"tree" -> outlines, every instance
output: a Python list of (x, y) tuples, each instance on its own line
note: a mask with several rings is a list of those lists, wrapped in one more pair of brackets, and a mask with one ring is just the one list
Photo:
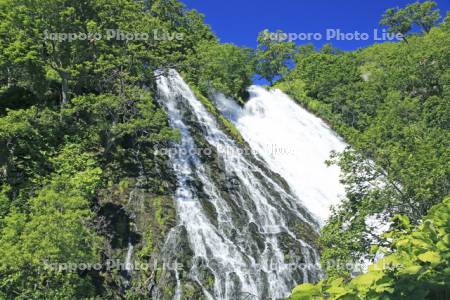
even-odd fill
[(395, 34), (401, 34), (405, 42), (408, 42), (406, 37), (408, 32), (411, 31), (413, 25), (413, 21), (408, 11), (404, 9), (395, 8), (389, 8), (385, 13), (382, 18), (380, 22), (381, 25), (388, 26), (388, 32)]
[(255, 55), (256, 63), (256, 73), (261, 75), (261, 77), (267, 79), (272, 86), (275, 79), (280, 76), (286, 75), (289, 69), (289, 64), (293, 58), (295, 51), (295, 43), (286, 41), (285, 35), (281, 30), (274, 33), (269, 32), (267, 29), (259, 33), (257, 40), (258, 44)]
[(419, 2), (409, 5), (405, 8), (410, 13), (411, 19), (416, 25), (420, 26), (424, 33), (428, 33), (435, 24), (439, 20), (440, 16), (439, 9), (433, 9), (436, 7), (436, 3), (432, 1), (426, 1), (422, 3)]
[(404, 8), (391, 8), (386, 11), (380, 22), (381, 25), (389, 26), (388, 31), (395, 34), (401, 34), (407, 43), (406, 35), (413, 27), (413, 25), (417, 25), (427, 34), (440, 18), (439, 9), (433, 10), (436, 6), (436, 3), (432, 1), (426, 1), (422, 3), (418, 2), (409, 5)]
[[(24, 0), (6, 0), (0, 2), (0, 32), (2, 39), (0, 46), (0, 74), (7, 83), (31, 86), (33, 91), (38, 90), (35, 86), (38, 81), (41, 86), (38, 92), (41, 100), (53, 82), (57, 82), (62, 104), (66, 104), (70, 99), (81, 93), (98, 93), (116, 91), (121, 92), (125, 84), (139, 84), (156, 69), (164, 66), (180, 64), (200, 41), (214, 38), (208, 26), (204, 24), (202, 16), (194, 11), (186, 11), (183, 5), (175, 0), (152, 1), (151, 6), (142, 1), (100, 0), (93, 1), (55, 0), (32, 1)], [(181, 34), (181, 39), (160, 38), (162, 34)], [(142, 34), (147, 34), (147, 38), (139, 38)], [(112, 34), (108, 29), (115, 30)]]
[(21, 197), (21, 193), (27, 194), (25, 191), (29, 188), (30, 180), (37, 177), (48, 175), (50, 167), (49, 156), (55, 152), (56, 145), (63, 135), (60, 121), (58, 115), (54, 112), (47, 109), (39, 110), (35, 107), (24, 110), (11, 111), (5, 116), (0, 119), (0, 185), (7, 184), (11, 189), (10, 193), (13, 199), (21, 203), (15, 203), (20, 206), (27, 200)]
[(211, 90), (211, 88), (223, 93), (238, 100), (242, 100), (246, 98), (246, 90), (248, 86), (252, 84), (252, 77), (254, 70), (253, 50), (247, 48), (243, 48), (230, 44), (220, 44), (215, 41), (205, 41), (196, 48), (196, 55), (190, 59), (189, 64), (194, 70), (191, 74), (190, 78), (200, 89), (206, 96)]
[[(376, 215), (380, 221), (386, 221), (395, 214), (407, 216), (412, 224), (418, 224), (431, 207), (450, 193), (449, 170), (447, 164), (450, 148), (448, 135), (449, 95), (448, 83), (449, 54), (446, 50), (450, 44), (450, 36), (444, 24), (424, 35), (414, 35), (409, 38), (409, 43), (387, 43), (377, 44), (353, 53), (334, 55), (319, 53), (305, 54), (279, 86), (308, 108), (323, 118), (345, 138), (355, 152), (345, 152), (336, 159), (342, 171), (342, 181), (346, 188), (346, 196), (334, 210), (326, 225), (322, 228), (320, 240), (322, 248), (321, 259), (325, 267), (331, 265), (327, 261), (357, 261), (362, 257), (371, 258), (369, 251), (371, 244), (385, 244), (385, 240), (375, 234), (373, 226), (366, 223), (366, 219)], [(345, 278), (351, 278), (345, 270), (330, 269), (326, 271), (330, 275), (339, 275)]]
[[(126, 242), (117, 246), (127, 248), (129, 235), (133, 237), (136, 258), (143, 245), (151, 245), (152, 254), (159, 260), (158, 247), (162, 247), (167, 232), (175, 220), (175, 215), (167, 215), (167, 231), (158, 230), (149, 235), (139, 235), (147, 230), (143, 221), (131, 226), (127, 220), (152, 219), (154, 209), (157, 223), (161, 222), (159, 215), (171, 206), (170, 199), (174, 175), (167, 156), (154, 150), (167, 147), (178, 137), (177, 131), (170, 129), (167, 114), (155, 102), (155, 69), (174, 67), (185, 72), (196, 72), (187, 64), (193, 56), (202, 59), (205, 74), (215, 73), (214, 84), (232, 95), (238, 95), (251, 81), (251, 51), (231, 45), (220, 45), (199, 12), (187, 10), (178, 0), (89, 0), (85, 1), (65, 0), (0, 0), (0, 243), (0, 299), (39, 299), (122, 298), (127, 294), (132, 298), (142, 298), (144, 294), (151, 294), (154, 285), (148, 281), (154, 272), (135, 272), (131, 285), (125, 282), (125, 274), (114, 270), (91, 271), (54, 269), (46, 263), (101, 263), (108, 259), (122, 259), (126, 250), (115, 246), (111, 234)], [(128, 33), (148, 33), (148, 39), (107, 38), (107, 29)], [(108, 210), (121, 212), (124, 222), (117, 225), (128, 230), (108, 231), (108, 223), (114, 221)], [(202, 48), (206, 53), (196, 52), (202, 42), (214, 42), (214, 46)], [(135, 189), (139, 189), (139, 205), (131, 204)], [(99, 33), (103, 37), (80, 38), (79, 34)], [(155, 278), (156, 284), (166, 291), (163, 280)], [(224, 71), (219, 68), (220, 63), (228, 63)], [(68, 34), (78, 35), (69, 42)], [(169, 39), (181, 33), (181, 39)], [(140, 259), (146, 262), (150, 253)], [(133, 183), (133, 191), (127, 185)], [(143, 289), (132, 289), (132, 285)], [(160, 38), (155, 38), (155, 30)]]
[(317, 52), (303, 57), (294, 68), (292, 72), (293, 76), (304, 80), (307, 85), (307, 92), (310, 97), (316, 98), (326, 102), (330, 102), (332, 93), (334, 88), (341, 84), (348, 84), (361, 81), (360, 73), (357, 66), (357, 62), (354, 55), (350, 53), (343, 55), (336, 55), (322, 52), (317, 54)]
[[(95, 214), (90, 208), (90, 201), (100, 184), (102, 170), (95, 166), (95, 161), (92, 154), (80, 153), (80, 147), (76, 145), (68, 145), (59, 156), (54, 158), (54, 164), (56, 171), (51, 178), (42, 180), (45, 187), (38, 191), (36, 196), (30, 199), (27, 212), (21, 212), (14, 208), (3, 220), (4, 225), (1, 229), (0, 241), (2, 245), (0, 252), (0, 297), (5, 298), (42, 298), (51, 299), (92, 297), (96, 294), (92, 278), (82, 270), (84, 266), (101, 263), (100, 250), (103, 240), (96, 233), (92, 223)], [(66, 269), (70, 263), (80, 267), (73, 270)]]
[(367, 272), (354, 278), (347, 280), (341, 277), (330, 277), (315, 285), (311, 284), (303, 284), (296, 287), (292, 292), (291, 300), (316, 299), (399, 299), (447, 299), (450, 294), (450, 288), (448, 284), (450, 280), (450, 243), (449, 239), (450, 231), (450, 198), (448, 197), (432, 208), (421, 224), (414, 228), (406, 216), (398, 215), (392, 220), (398, 224), (397, 229), (386, 233), (385, 236), (393, 240), (387, 249), (374, 248), (373, 251), (382, 252), (386, 255), (369, 267)]
[(445, 30), (450, 31), (450, 11), (448, 11), (443, 23), (442, 22), (442, 26)]
[(299, 64), (301, 60), (305, 57), (314, 53), (315, 53), (315, 48), (313, 44), (306, 44), (297, 47), (296, 52), (294, 56), (294, 60), (295, 64)]
[(339, 49), (333, 46), (332, 44), (328, 43), (326, 44), (324, 44), (320, 50), (320, 53), (336, 55), (343, 53)]
[[(77, 33), (87, 33), (86, 23), (90, 20), (95, 19), (94, 10), (91, 5), (91, 1), (82, 2), (65, 0), (49, 1), (7, 1), (1, 2), (2, 22), (3, 35), (16, 37), (5, 45), (8, 60), (14, 62), (22, 60), (28, 60), (32, 63), (28, 67), (38, 68), (44, 74), (50, 70), (56, 73), (61, 84), (61, 99), (63, 104), (69, 101), (69, 81), (77, 75), (83, 68), (83, 62), (93, 60), (93, 45), (89, 41), (76, 39), (72, 41), (59, 39), (64, 34)], [(58, 38), (51, 37), (56, 32)]]

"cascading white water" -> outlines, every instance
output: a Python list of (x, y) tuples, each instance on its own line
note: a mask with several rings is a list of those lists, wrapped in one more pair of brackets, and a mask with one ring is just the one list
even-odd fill
[[(319, 270), (299, 270), (295, 268), (300, 262), (310, 266), (317, 264), (318, 256), (316, 249), (307, 243), (297, 230), (302, 227), (311, 232), (318, 230), (318, 224), (304, 208), (276, 173), (271, 173), (264, 161), (250, 154), (243, 153), (241, 148), (223, 132), (215, 119), (195, 96), (176, 71), (170, 70), (167, 75), (157, 74), (159, 101), (166, 108), (171, 126), (180, 130), (181, 142), (177, 143), (169, 154), (176, 173), (178, 186), (175, 195), (179, 225), (186, 229), (189, 245), (195, 255), (190, 270), (190, 277), (202, 286), (206, 297), (217, 299), (279, 299), (287, 296), (294, 285), (301, 282), (318, 280)], [(213, 287), (207, 287), (199, 270), (199, 263), (205, 263), (208, 270), (214, 277)], [(217, 165), (214, 170), (202, 160), (202, 152), (213, 152), (216, 161), (208, 163)], [(204, 138), (203, 147), (198, 147), (198, 136)], [(210, 211), (212, 205), (214, 213), (212, 217)], [(225, 184), (221, 183), (218, 177), (224, 180)]]
[[(345, 193), (343, 185), (339, 183), (340, 169), (336, 166), (326, 166), (325, 161), (329, 158), (331, 151), (341, 152), (347, 147), (346, 143), (338, 136), (319, 118), (315, 116), (297, 104), (288, 96), (278, 89), (268, 90), (258, 86), (249, 87), (250, 97), (243, 108), (234, 101), (217, 92), (213, 97), (217, 108), (221, 111), (223, 115), (233, 122), (253, 150), (263, 157), (272, 170), (280, 174), (289, 184), (297, 196), (313, 215), (317, 217), (322, 224), (328, 218), (331, 206), (337, 204)], [(380, 236), (389, 229), (390, 223), (383, 220), (381, 215), (373, 215), (366, 218), (366, 224), (372, 228), (375, 235)], [(370, 260), (362, 259), (359, 271), (365, 270), (370, 263)], [(383, 185), (383, 179), (379, 180), (378, 185)]]
[(242, 109), (234, 100), (228, 99), (221, 94), (217, 94), (213, 97), (218, 109), (233, 122), (253, 150), (263, 157), (273, 171), (281, 175), (288, 183), (297, 196), (313, 215), (317, 217), (321, 223), (330, 215), (329, 206), (336, 204), (344, 193), (344, 189), (339, 181), (340, 169), (335, 166), (326, 167), (325, 160), (329, 159), (331, 151), (342, 152), (347, 145), (324, 122), (297, 104), (284, 93), (276, 89), (269, 91), (259, 86), (250, 86), (250, 99)]
[(134, 248), (130, 240), (128, 243), (127, 255), (126, 253), (126, 255), (124, 264), (125, 266), (126, 271), (130, 274), (133, 268), (132, 261), (133, 248)]

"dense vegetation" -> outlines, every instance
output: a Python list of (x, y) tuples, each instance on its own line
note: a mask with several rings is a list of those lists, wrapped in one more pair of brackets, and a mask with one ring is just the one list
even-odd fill
[(412, 228), (408, 218), (403, 216), (397, 216), (398, 225), (397, 229), (384, 235), (392, 239), (391, 249), (384, 249), (385, 256), (369, 267), (368, 272), (348, 280), (340, 277), (327, 280), (315, 285), (311, 284), (304, 284), (294, 288), (292, 296), (292, 300), (313, 299), (448, 299), (450, 295), (448, 284), (450, 280), (450, 239), (450, 198), (446, 198), (442, 203), (438, 204), (432, 208), (419, 226)]
[[(442, 201), (450, 192), (450, 87), (450, 17), (438, 24), (439, 15), (432, 2), (388, 10), (381, 21), (393, 33), (403, 34), (404, 42), (379, 44), (352, 52), (342, 52), (328, 45), (317, 51), (310, 45), (296, 46), (292, 43), (271, 39), (268, 30), (260, 33), (256, 51), (219, 42), (198, 12), (186, 10), (177, 0), (0, 0), (0, 243), (0, 298), (47, 299), (98, 297), (140, 298), (149, 296), (149, 279), (157, 278), (167, 290), (166, 297), (173, 295), (165, 276), (156, 269), (135, 274), (130, 286), (126, 274), (105, 269), (68, 271), (50, 266), (59, 263), (105, 263), (107, 259), (123, 258), (130, 240), (135, 246), (138, 260), (156, 262), (164, 238), (175, 220), (171, 192), (174, 182), (166, 157), (156, 150), (177, 141), (178, 133), (170, 128), (166, 115), (155, 100), (155, 70), (176, 68), (192, 86), (197, 96), (231, 136), (242, 143), (240, 135), (228, 120), (221, 116), (206, 96), (215, 89), (242, 102), (247, 98), (246, 89), (255, 73), (286, 92), (308, 109), (326, 120), (352, 146), (346, 152), (334, 155), (329, 162), (341, 165), (347, 196), (335, 210), (322, 232), (320, 244), (327, 279), (317, 285), (304, 285), (293, 290), (295, 300), (322, 296), (343, 299), (415, 296), (419, 299), (448, 296), (449, 268), (449, 200)], [(124, 32), (146, 32), (149, 39), (77, 38), (73, 40), (45, 38), (49, 33), (101, 33), (105, 38), (107, 29)], [(387, 254), (367, 274), (354, 278), (349, 270), (327, 263), (369, 260), (382, 252)], [(376, 225), (366, 222), (370, 218), (392, 225), (388, 234), (373, 235)], [(174, 33), (182, 34), (180, 39), (166, 38)], [(136, 194), (143, 195), (132, 203), (128, 200)], [(422, 33), (408, 33), (415, 27), (421, 28)], [(383, 264), (390, 266), (381, 270), (375, 268)]]
[[(342, 52), (329, 46), (319, 51), (308, 45), (299, 47), (294, 58), (296, 66), (275, 85), (285, 91), (307, 108), (323, 118), (346, 139), (350, 146), (344, 153), (334, 155), (328, 162), (338, 164), (343, 171), (342, 181), (346, 188), (346, 198), (336, 207), (321, 234), (322, 262), (328, 276), (326, 281), (317, 286), (304, 286), (295, 290), (299, 296), (293, 299), (304, 299), (299, 295), (321, 295), (335, 299), (369, 298), (373, 299), (407, 297), (434, 299), (439, 295), (443, 300), (449, 291), (448, 245), (448, 223), (435, 220), (443, 232), (439, 261), (445, 265), (422, 260), (427, 266), (404, 277), (403, 268), (374, 273), (351, 279), (354, 271), (345, 267), (345, 263), (357, 263), (367, 259), (371, 260), (384, 248), (398, 250), (395, 255), (389, 256), (381, 262), (403, 263), (409, 271), (415, 260), (421, 260), (422, 250), (433, 247), (437, 240), (422, 240), (420, 245), (414, 242), (408, 250), (419, 258), (404, 259), (404, 252), (389, 236), (377, 233), (377, 227), (389, 225), (395, 230), (399, 223), (391, 220), (399, 215), (418, 227), (417, 232), (423, 231), (423, 218), (433, 206), (448, 213), (448, 206), (439, 204), (450, 192), (450, 171), (449, 167), (450, 147), (450, 52), (449, 16), (436, 27), (432, 27), (438, 18), (438, 12), (431, 9), (435, 6), (427, 2), (422, 5), (415, 4), (394, 11), (405, 16), (409, 29), (401, 33), (408, 39), (400, 43), (388, 43), (378, 44), (353, 52)], [(393, 10), (388, 10), (381, 23), (391, 25)], [(423, 33), (406, 34), (414, 24), (423, 29)], [(400, 240), (408, 239), (409, 231), (405, 231)], [(429, 277), (420, 272), (432, 273), (437, 277)], [(433, 216), (426, 218), (434, 223)]]
[[(149, 291), (148, 280), (154, 270), (147, 270), (135, 275), (130, 287), (125, 273), (104, 269), (107, 259), (123, 259), (129, 242), (133, 243), (137, 251), (136, 257), (144, 262), (157, 262), (158, 251), (175, 219), (171, 194), (173, 177), (165, 156), (156, 150), (178, 139), (178, 134), (168, 126), (167, 116), (154, 99), (154, 70), (176, 67), (206, 94), (212, 86), (231, 96), (242, 97), (252, 75), (251, 51), (227, 44), (221, 46), (198, 12), (186, 10), (177, 0), (130, 1), (102, 0), (77, 1), (67, 0), (1, 0), (0, 5), (0, 175), (0, 298), (39, 299), (77, 299), (87, 297), (134, 297), (147, 295)], [(148, 38), (106, 38), (108, 29), (126, 33), (148, 33)], [(58, 264), (103, 264), (99, 269), (67, 271)], [(60, 33), (86, 34), (87, 36), (70, 40)], [(128, 200), (136, 194), (143, 196), (133, 201)], [(226, 61), (230, 69), (221, 68)], [(173, 39), (175, 32), (181, 38)]]

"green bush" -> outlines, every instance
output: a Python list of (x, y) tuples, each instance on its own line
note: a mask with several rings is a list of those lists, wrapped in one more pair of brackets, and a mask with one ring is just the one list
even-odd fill
[(402, 229), (397, 230), (386, 233), (386, 237), (393, 240), (390, 249), (386, 249), (386, 256), (369, 266), (367, 273), (358, 276), (348, 281), (338, 277), (332, 277), (322, 281), (315, 285), (311, 284), (303, 284), (296, 287), (292, 292), (291, 300), (316, 299), (442, 299), (447, 299), (450, 295), (450, 197), (446, 197), (443, 202), (433, 207), (420, 225), (414, 228), (410, 225), (409, 218), (402, 216), (397, 216), (395, 221), (400, 222)]

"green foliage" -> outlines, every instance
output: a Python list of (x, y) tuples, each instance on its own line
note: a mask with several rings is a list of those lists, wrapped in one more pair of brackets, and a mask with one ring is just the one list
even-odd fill
[(4, 184), (1, 188), (0, 193), (0, 230), (2, 227), (3, 219), (10, 211), (11, 204), (7, 194), (10, 190), (9, 186), (5, 185)]
[(82, 148), (78, 145), (72, 144), (67, 144), (56, 156), (51, 158), (52, 165), (55, 171), (52, 175), (50, 183), (57, 191), (67, 191), (74, 190), (86, 199), (91, 199), (96, 193), (100, 186), (102, 171), (97, 165), (94, 154), (90, 153), (84, 153)]
[[(437, 217), (443, 208), (430, 210), (430, 223), (426, 221), (409, 237), (403, 234), (410, 231), (437, 200), (449, 193), (449, 98), (449, 18), (438, 28), (432, 28), (438, 17), (433, 2), (415, 3), (405, 9), (388, 11), (382, 22), (390, 27), (390, 31), (406, 34), (414, 24), (429, 34), (419, 37), (411, 36), (408, 44), (380, 44), (352, 53), (344, 53), (327, 44), (317, 53), (312, 46), (298, 47), (296, 55), (294, 44), (283, 40), (278, 32), (278, 39), (271, 39), (268, 30), (259, 35), (257, 53), (229, 44), (219, 44), (199, 12), (186, 10), (183, 4), (175, 0), (134, 1), (114, 0), (77, 1), (72, 0), (2, 0), (0, 4), (0, 235), (0, 298), (39, 299), (72, 299), (129, 295), (132, 299), (148, 295), (148, 273), (136, 274), (135, 288), (122, 286), (117, 273), (77, 272), (49, 268), (48, 263), (99, 263), (113, 253), (98, 207), (100, 200), (120, 203), (111, 207), (123, 210), (130, 189), (127, 183), (144, 177), (141, 188), (151, 195), (144, 202), (145, 209), (136, 209), (136, 224), (144, 238), (137, 256), (143, 261), (156, 253), (175, 217), (167, 196), (172, 176), (165, 157), (155, 150), (178, 138), (178, 134), (169, 127), (167, 117), (154, 100), (154, 70), (175, 67), (191, 82), (197, 97), (236, 141), (245, 143), (236, 128), (224, 118), (205, 96), (213, 89), (243, 101), (254, 70), (272, 83), (283, 75), (277, 84), (304, 105), (324, 118), (350, 142), (356, 151), (348, 151), (333, 160), (343, 168), (348, 197), (334, 212), (322, 234), (323, 261), (338, 259), (371, 258), (367, 250), (373, 246), (396, 251), (385, 258), (404, 259), (407, 266), (400, 270), (375, 271), (348, 284), (349, 274), (335, 269), (328, 270), (331, 276), (345, 276), (329, 286), (329, 282), (297, 289), (297, 296), (323, 292), (338, 294), (344, 292), (368, 295), (384, 293), (421, 296), (419, 288), (433, 296), (442, 290), (442, 282), (448, 282), (448, 232), (441, 234), (442, 220), (448, 220), (448, 215)], [(149, 32), (149, 40), (83, 39), (67, 41), (44, 38), (45, 33), (105, 33), (106, 27), (127, 32)], [(387, 218), (400, 214), (392, 224), (398, 231), (377, 239), (368, 236), (372, 230), (365, 222), (366, 218), (378, 213)], [(158, 34), (182, 34), (181, 40), (159, 40), (154, 37)], [(120, 199), (108, 191), (117, 184)], [(125, 242), (128, 237), (123, 233), (118, 239)], [(130, 234), (129, 223), (124, 231)], [(298, 65), (290, 71), (293, 61)], [(391, 247), (390, 238), (396, 241)]]
[(73, 142), (82, 144), (86, 148), (97, 152), (99, 160), (103, 163), (112, 181), (119, 181), (121, 177), (134, 176), (140, 172), (140, 168), (144, 167), (147, 174), (154, 178), (155, 190), (159, 190), (159, 179), (155, 172), (158, 165), (163, 163), (165, 157), (155, 156), (153, 151), (139, 151), (139, 149), (156, 149), (165, 145), (169, 141), (178, 139), (178, 132), (169, 128), (166, 113), (156, 106), (149, 92), (139, 88), (127, 88), (122, 95), (105, 94), (99, 95), (88, 95), (75, 98), (62, 111), (64, 121), (69, 124), (68, 131), (78, 133), (70, 138)]
[(442, 24), (441, 25), (444, 30), (450, 31), (450, 10), (449, 12), (448, 10), (447, 15), (444, 20)]
[(253, 68), (253, 53), (251, 49), (238, 47), (232, 44), (220, 44), (215, 41), (205, 41), (196, 48), (196, 54), (190, 58), (189, 65), (195, 69), (188, 73), (188, 79), (196, 84), (204, 94), (209, 94), (212, 90), (216, 90), (226, 95), (235, 99), (242, 100), (247, 98), (246, 88), (252, 83)]
[[(209, 28), (203, 21), (203, 17), (195, 11), (187, 11), (181, 3), (175, 0), (147, 1), (98, 0), (94, 1), (54, 0), (33, 1), (23, 0), (16, 1), (7, 0), (0, 2), (1, 13), (0, 32), (2, 39), (0, 46), (0, 80), (8, 85), (16, 85), (27, 89), (43, 102), (50, 97), (60, 97), (63, 104), (75, 96), (84, 93), (97, 93), (120, 91), (128, 84), (138, 84), (152, 75), (154, 70), (163, 67), (173, 67), (187, 59), (201, 41), (215, 39)], [(149, 39), (122, 39), (108, 36), (107, 28), (124, 33), (146, 33)], [(69, 34), (92, 33), (88, 38), (75, 38), (71, 40), (59, 34)], [(176, 33), (181, 39), (160, 38), (164, 35)], [(103, 38), (95, 38), (94, 34), (100, 34)]]
[[(166, 157), (155, 150), (178, 138), (178, 133), (169, 127), (167, 116), (154, 99), (154, 70), (174, 67), (194, 73), (196, 68), (187, 66), (198, 49), (198, 44), (216, 40), (200, 13), (186, 10), (183, 4), (176, 0), (146, 1), (113, 0), (77, 1), (66, 0), (48, 1), (0, 1), (0, 141), (0, 225), (2, 246), (0, 264), (0, 298), (39, 299), (73, 299), (124, 295), (126, 287), (121, 282), (118, 272), (76, 272), (47, 268), (46, 263), (102, 263), (113, 254), (111, 241), (99, 202), (109, 187), (130, 178), (141, 177), (146, 191), (155, 199), (162, 195), (167, 202), (168, 186), (173, 177)], [(165, 222), (165, 229), (157, 230), (149, 242), (156, 251), (172, 223), (173, 214), (162, 216), (163, 212), (150, 216)], [(124, 32), (142, 32), (148, 34), (149, 39), (122, 40), (113, 38), (108, 39), (106, 29), (114, 29)], [(236, 59), (227, 71), (231, 73), (240, 67), (241, 51), (236, 47), (223, 47), (210, 55), (224, 52), (227, 60)], [(101, 33), (103, 38), (59, 40), (50, 37), (51, 33), (89, 33)], [(223, 78), (234, 78), (226, 86), (234, 93), (243, 87), (231, 90), (233, 83), (248, 84), (243, 73), (235, 77), (222, 73)], [(170, 40), (154, 38), (176, 33), (182, 35), (181, 39)], [(144, 283), (150, 274), (142, 274), (142, 290), (149, 288)], [(211, 72), (206, 68), (194, 74), (204, 78), (203, 72)], [(113, 207), (123, 211), (126, 201)], [(145, 212), (137, 211), (137, 220), (143, 219)], [(129, 193), (127, 186), (121, 184), (121, 189)], [(111, 203), (116, 195), (108, 195)], [(119, 238), (126, 241), (125, 234)]]
[(267, 29), (259, 33), (257, 41), (259, 42), (255, 53), (256, 67), (256, 73), (269, 81), (272, 86), (274, 80), (280, 76), (286, 75), (289, 69), (288, 66), (295, 52), (295, 44), (292, 42), (287, 42), (283, 32), (279, 31), (271, 34)]
[[(82, 274), (76, 271), (64, 270), (63, 264), (95, 264), (100, 262), (99, 250), (102, 245), (102, 239), (96, 234), (92, 224), (94, 214), (90, 208), (89, 196), (93, 195), (100, 182), (101, 170), (95, 166), (94, 160), (86, 154), (80, 153), (76, 145), (71, 145), (64, 149), (61, 154), (55, 158), (56, 172), (36, 196), (29, 200), (26, 214), (13, 209), (3, 220), (4, 225), (1, 229), (0, 270), (0, 295), (4, 298), (36, 299), (41, 298), (72, 298), (89, 297), (95, 295), (95, 290), (92, 284), (92, 279), (86, 274)], [(77, 160), (73, 161), (73, 155), (77, 155)]]
[(342, 172), (341, 181), (344, 185), (346, 190), (346, 198), (334, 209), (326, 224), (321, 230), (320, 243), (322, 248), (321, 261), (324, 268), (329, 276), (341, 276), (345, 278), (349, 277), (350, 271), (357, 272), (357, 268), (350, 270), (342, 268), (342, 264), (349, 262), (357, 264), (363, 259), (369, 260), (374, 258), (370, 250), (373, 245), (382, 246), (386, 245), (386, 239), (374, 233), (377, 229), (375, 225), (367, 223), (368, 218), (376, 217), (378, 224), (388, 224), (391, 217), (397, 213), (410, 212), (410, 207), (397, 197), (398, 189), (398, 183), (387, 178), (384, 170), (356, 151), (348, 150), (339, 155), (334, 154), (329, 162), (338, 164)]
[(7, 116), (0, 118), (0, 183), (9, 185), (11, 189), (10, 195), (18, 202), (18, 205), (22, 205), (25, 200), (22, 198), (27, 196), (25, 191), (29, 189), (29, 184), (38, 177), (47, 175), (50, 170), (49, 156), (53, 155), (56, 151), (56, 147), (63, 135), (59, 123), (59, 119), (57, 113), (47, 109), (41, 110), (34, 107), (24, 110), (10, 111)]
[(403, 39), (406, 41), (406, 36), (408, 32), (412, 30), (414, 24), (418, 26), (427, 34), (440, 18), (439, 10), (432, 10), (436, 7), (436, 3), (432, 1), (426, 1), (421, 3), (417, 2), (409, 5), (404, 8), (391, 8), (386, 11), (379, 24), (387, 26), (390, 33), (402, 35)]
[[(346, 188), (346, 197), (334, 210), (321, 235), (322, 263), (325, 268), (337, 261), (358, 261), (362, 258), (373, 259), (370, 249), (373, 245), (386, 246), (387, 240), (374, 234), (374, 227), (367, 224), (366, 219), (377, 215), (383, 223), (398, 213), (406, 216), (416, 225), (433, 205), (450, 193), (450, 172), (447, 161), (450, 156), (449, 115), (450, 92), (448, 85), (450, 56), (447, 50), (450, 46), (450, 33), (443, 25), (432, 29), (428, 34), (421, 36), (411, 36), (408, 43), (386, 43), (374, 45), (351, 53), (326, 54), (313, 52), (307, 49), (296, 56), (297, 65), (277, 86), (289, 94), (300, 103), (323, 118), (346, 139), (353, 149), (334, 157), (331, 162), (338, 164), (343, 172), (342, 180)], [(348, 270), (329, 267), (329, 275), (349, 277)]]
[(382, 25), (388, 26), (388, 32), (395, 34), (400, 34), (406, 42), (407, 41), (406, 36), (408, 32), (412, 30), (413, 23), (407, 11), (403, 9), (395, 9), (391, 8), (386, 11), (381, 20), (380, 23)]
[(414, 228), (410, 227), (408, 218), (404, 216), (396, 216), (403, 224), (403, 229), (389, 232), (384, 235), (393, 240), (385, 256), (369, 267), (367, 273), (358, 276), (349, 280), (341, 278), (331, 277), (315, 285), (309, 284), (301, 284), (292, 291), (291, 300), (310, 299), (447, 299), (450, 294), (450, 248), (450, 197), (446, 197), (443, 201), (432, 208), (421, 224)]
[[(0, 285), (0, 293), (25, 298), (76, 298), (97, 296), (101, 276), (97, 274), (50, 269), (45, 261), (55, 264), (82, 263), (101, 263), (100, 250), (103, 246), (94, 226), (96, 215), (91, 209), (107, 179), (118, 181), (127, 174), (136, 175), (142, 166), (148, 178), (149, 189), (161, 193), (161, 181), (164, 176), (161, 166), (165, 164), (165, 157), (155, 157), (152, 148), (161, 146), (166, 142), (177, 138), (177, 133), (169, 128), (165, 113), (156, 107), (149, 93), (141, 89), (129, 88), (122, 97), (110, 94), (81, 96), (75, 98), (59, 113), (47, 109), (39, 110), (33, 107), (27, 110), (11, 111), (4, 117), (0, 118), (2, 150), (4, 154), (1, 165), (3, 190), (0, 196), (0, 228), (4, 237), (0, 274), (5, 280)], [(24, 235), (18, 221), (24, 223)], [(62, 252), (71, 251), (72, 257)], [(138, 151), (143, 147), (150, 151)], [(8, 240), (14, 236), (18, 239)], [(51, 253), (62, 253), (55, 256)]]
[(287, 77), (300, 78), (304, 81), (307, 96), (326, 102), (331, 98), (331, 92), (336, 85), (348, 85), (362, 80), (357, 67), (357, 62), (354, 55), (350, 54), (337, 55), (326, 53), (311, 53), (299, 61), (292, 73)]
[(339, 54), (343, 54), (343, 52), (337, 48), (332, 45), (331, 43), (326, 43), (328, 44), (324, 44), (320, 50), (320, 53), (327, 54), (331, 54), (335, 55)]
[(320, 116), (329, 120), (333, 118), (333, 114), (331, 112), (331, 105), (317, 100), (308, 96), (305, 87), (305, 83), (302, 79), (290, 77), (288, 80), (280, 80), (273, 86), (282, 90), (293, 97), (296, 101), (310, 111)]
[(440, 18), (440, 14), (438, 9), (435, 9), (436, 3), (432, 1), (426, 1), (421, 3), (417, 2), (407, 6), (405, 9), (409, 10), (411, 17), (412, 21), (421, 28), (424, 32), (429, 33), (431, 29), (436, 23)]
[(27, 108), (37, 103), (34, 95), (28, 90), (22, 87), (12, 86), (3, 91), (0, 94), (0, 115), (6, 114), (6, 109), (16, 109)]

